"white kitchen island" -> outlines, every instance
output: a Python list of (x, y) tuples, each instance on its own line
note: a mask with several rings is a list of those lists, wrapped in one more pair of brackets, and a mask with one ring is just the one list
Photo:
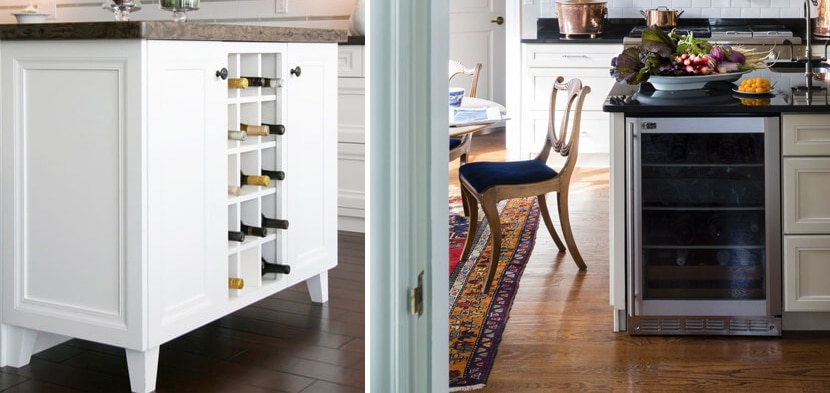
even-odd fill
[[(337, 42), (346, 40), (345, 31), (314, 29), (148, 22), (112, 22), (27, 25), (0, 25), (0, 152), (0, 264), (2, 268), (2, 309), (0, 329), (0, 365), (18, 367), (28, 364), (32, 354), (73, 337), (125, 348), (133, 392), (154, 391), (160, 345), (205, 324), (298, 283), (306, 282), (312, 302), (327, 302), (327, 271), (337, 265), (336, 159), (337, 71)], [(269, 229), (265, 236), (247, 236), (244, 242), (228, 241), (225, 232), (240, 230), (242, 223), (260, 227), (262, 217), (286, 219), (288, 229)], [(228, 130), (239, 130), (241, 125), (284, 124), (285, 135), (251, 136), (242, 141), (228, 139)], [(285, 171), (285, 180), (272, 180), (268, 187), (242, 185), (240, 195), (231, 195), (229, 186), (240, 186), (240, 174), (259, 175), (262, 170)], [(278, 87), (227, 88), (226, 78), (258, 76), (279, 80)], [(260, 274), (262, 260), (291, 266), (289, 275)], [(243, 278), (243, 289), (229, 289), (228, 278)]]

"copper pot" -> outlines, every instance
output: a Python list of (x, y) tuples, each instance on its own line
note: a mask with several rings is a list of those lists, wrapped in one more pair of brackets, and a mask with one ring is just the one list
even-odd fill
[(668, 8), (664, 6), (661, 6), (655, 9), (649, 9), (640, 11), (645, 18), (647, 26), (656, 26), (660, 28), (672, 28), (677, 26), (677, 18), (684, 12), (683, 10), (679, 11)]
[(567, 0), (556, 2), (556, 8), (560, 33), (566, 37), (573, 35), (589, 35), (594, 38), (603, 31), (604, 21), (607, 17), (608, 13), (606, 6), (606, 2), (594, 0)]
[(825, 38), (830, 36), (830, 0), (818, 0), (817, 7), (817, 15), (815, 19), (815, 24), (812, 35)]

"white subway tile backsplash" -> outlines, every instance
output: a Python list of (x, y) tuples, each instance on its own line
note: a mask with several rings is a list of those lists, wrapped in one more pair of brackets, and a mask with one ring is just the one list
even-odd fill
[(640, 10), (655, 8), (659, 6), (666, 6), (670, 8), (684, 11), (682, 18), (798, 18), (803, 17), (804, 0), (606, 0), (610, 18), (635, 18), (642, 17)]

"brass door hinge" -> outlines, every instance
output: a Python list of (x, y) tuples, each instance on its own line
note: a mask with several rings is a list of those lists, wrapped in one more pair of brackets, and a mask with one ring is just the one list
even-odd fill
[(423, 271), (419, 273), (417, 281), (417, 287), (409, 290), (409, 295), (410, 313), (413, 315), (422, 316), (423, 312), (423, 279), (424, 273)]

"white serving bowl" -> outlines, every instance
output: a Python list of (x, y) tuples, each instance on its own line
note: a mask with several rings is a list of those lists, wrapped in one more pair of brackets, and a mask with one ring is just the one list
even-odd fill
[(13, 13), (17, 20), (18, 24), (40, 23), (44, 23), (46, 20), (49, 14), (41, 13), (27, 13), (24, 12), (20, 13)]

